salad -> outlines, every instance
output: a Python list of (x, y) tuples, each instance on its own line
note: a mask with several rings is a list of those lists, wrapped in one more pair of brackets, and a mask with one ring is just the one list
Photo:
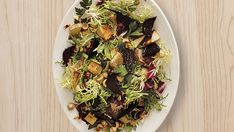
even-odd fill
[(70, 102), (67, 106), (69, 110), (78, 110), (78, 115), (73, 119), (79, 119), (87, 123), (89, 129), (94, 129), (97, 131), (108, 131), (112, 132), (121, 131), (125, 131), (129, 132), (135, 129), (140, 122), (153, 110), (161, 111), (165, 106), (162, 101), (166, 98), (163, 93), (167, 82), (170, 81), (166, 71), (170, 56), (170, 52), (165, 46), (155, 28), (153, 28), (157, 17), (153, 15), (151, 7), (143, 4), (138, 0), (98, 0), (96, 3), (91, 0), (82, 0), (79, 8), (75, 8), (76, 14), (74, 17), (74, 23), (65, 26), (65, 29), (69, 32), (68, 41), (71, 45), (63, 51), (62, 57), (64, 61), (60, 62), (64, 69), (64, 71), (61, 82), (62, 87), (70, 90), (73, 94), (73, 102)]

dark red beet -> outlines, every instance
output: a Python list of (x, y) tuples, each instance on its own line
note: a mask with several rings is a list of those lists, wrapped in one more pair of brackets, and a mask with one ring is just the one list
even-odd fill
[(108, 76), (106, 83), (107, 87), (114, 93), (117, 94), (121, 94), (121, 91), (118, 85), (116, 77), (118, 75), (114, 74), (112, 74)]
[(86, 52), (89, 57), (92, 57), (96, 55), (97, 53), (97, 51), (93, 51), (98, 47), (99, 43), (99, 40), (97, 39), (92, 39), (91, 42), (90, 48), (86, 50), (88, 51)]
[(63, 53), (63, 63), (66, 67), (68, 64), (70, 58), (71, 60), (72, 55), (73, 56), (75, 48), (75, 46), (71, 46), (71, 47), (66, 48)]
[[(106, 110), (106, 113), (110, 116), (115, 119), (117, 119), (118, 115), (120, 112), (120, 110), (116, 110), (112, 109), (111, 105), (109, 105)], [(108, 97), (107, 103), (110, 104), (112, 103), (117, 105), (117, 107), (121, 107), (122, 104), (123, 106), (123, 102), (121, 99), (120, 102), (117, 98), (111, 97), (109, 99)]]
[(115, 127), (116, 123), (115, 125), (115, 120), (112, 118), (111, 118), (105, 114), (104, 114), (99, 111), (92, 111), (93, 114), (98, 118), (104, 120), (111, 126)]
[(148, 57), (156, 55), (160, 50), (160, 48), (156, 43), (152, 43), (152, 44), (146, 46), (143, 51), (143, 57)]
[(125, 27), (122, 23), (118, 23), (117, 25), (117, 29), (116, 29), (117, 31), (117, 35), (119, 35), (125, 31)]
[(128, 16), (121, 14), (123, 13), (117, 12), (116, 11), (117, 19), (117, 35), (119, 35), (125, 31), (127, 31), (129, 28), (129, 24), (134, 20), (132, 19)]
[(120, 118), (126, 115), (127, 114), (129, 114), (133, 109), (137, 107), (137, 103), (132, 103), (128, 105), (127, 109), (121, 110), (121, 111), (118, 116), (118, 118)]
[(148, 80), (150, 78), (155, 78), (155, 74), (154, 76), (153, 71), (155, 68), (152, 64), (151, 66), (149, 66), (147, 70), (148, 70), (147, 76)]
[(152, 34), (153, 30), (152, 29), (155, 21), (157, 17), (152, 17), (154, 18), (150, 18), (146, 20), (145, 20), (142, 26), (142, 31), (146, 37), (150, 38)]
[(134, 51), (131, 50), (126, 48), (122, 45), (122, 46), (119, 47), (119, 51), (122, 53), (123, 57), (124, 63), (128, 72), (131, 72), (132, 70), (133, 65), (135, 60), (135, 56)]
[(145, 83), (144, 91), (145, 90), (152, 89), (154, 87), (154, 83), (152, 79), (148, 79)]
[(160, 81), (158, 84), (158, 87), (157, 91), (161, 94), (162, 94), (166, 87), (166, 86), (165, 82)]

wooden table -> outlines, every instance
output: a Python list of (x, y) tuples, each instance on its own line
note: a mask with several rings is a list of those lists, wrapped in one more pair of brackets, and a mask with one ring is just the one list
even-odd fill
[[(167, 16), (174, 30), (179, 47), (181, 62), (181, 79), (178, 94), (173, 108), (167, 119), (157, 132), (234, 132), (234, 0), (157, 0), (157, 1)], [(75, 132), (76, 130), (69, 122), (62, 110), (56, 96), (52, 78), (51, 59), (53, 45), (57, 30), (63, 16), (74, 0), (0, 0), (0, 94), (0, 132)]]

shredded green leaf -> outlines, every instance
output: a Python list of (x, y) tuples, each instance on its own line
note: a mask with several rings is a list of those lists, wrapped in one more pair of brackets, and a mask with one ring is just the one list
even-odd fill
[(94, 80), (90, 79), (87, 83), (86, 81), (86, 87), (85, 87), (78, 85), (77, 92), (76, 90), (75, 97), (74, 96), (75, 100), (76, 101), (81, 104), (82, 103), (89, 102), (87, 101), (92, 100), (94, 99), (98, 97), (96, 96), (99, 96), (102, 102), (106, 104), (107, 104), (106, 99), (106, 98), (110, 96), (110, 93), (105, 90), (104, 89), (99, 83)]

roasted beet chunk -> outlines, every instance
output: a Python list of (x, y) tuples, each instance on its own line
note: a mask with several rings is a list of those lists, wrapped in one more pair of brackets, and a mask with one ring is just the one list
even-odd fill
[(114, 74), (110, 74), (112, 75), (109, 75), (106, 82), (107, 86), (113, 93), (117, 94), (121, 94), (121, 91), (118, 85), (116, 77), (118, 75)]
[(152, 89), (154, 86), (154, 81), (152, 79), (148, 79), (145, 83), (144, 91), (145, 90)]
[(119, 100), (115, 97), (109, 97), (107, 101), (109, 105), (106, 110), (106, 113), (110, 116), (115, 119), (117, 119), (118, 115), (119, 114), (121, 109), (122, 109), (123, 105), (123, 100)]
[(105, 114), (104, 114), (99, 111), (93, 111), (92, 113), (99, 119), (105, 120), (109, 125), (115, 127), (115, 120), (114, 119), (110, 117)]
[(75, 48), (75, 46), (71, 46), (71, 47), (66, 48), (63, 53), (63, 63), (66, 67), (68, 64), (70, 58), (71, 60), (72, 55), (73, 56)]
[(160, 47), (155, 43), (151, 43), (153, 44), (148, 45), (144, 48), (143, 55), (144, 57), (148, 57), (156, 55), (160, 50)]
[(157, 90), (160, 94), (163, 93), (164, 90), (166, 86), (165, 82), (160, 81), (158, 84), (158, 86)]
[(150, 38), (152, 34), (153, 30), (152, 30), (154, 23), (156, 19), (156, 17), (152, 17), (154, 18), (150, 18), (146, 20), (145, 20), (142, 26), (142, 31), (147, 38)]
[(125, 15), (121, 14), (123, 13), (117, 12), (116, 11), (117, 19), (117, 35), (119, 35), (125, 31), (128, 30), (129, 26), (129, 25), (133, 20), (129, 17)]
[(137, 107), (137, 103), (132, 103), (128, 105), (127, 109), (121, 110), (121, 111), (118, 116), (118, 118), (120, 118), (130, 113), (133, 109)]
[(99, 43), (99, 40), (97, 39), (92, 39), (91, 42), (90, 46), (87, 50), (87, 55), (88, 53), (89, 57), (92, 57), (96, 55), (97, 53), (97, 51), (93, 51), (98, 47)]
[(119, 47), (119, 51), (122, 53), (124, 61), (124, 63), (128, 72), (131, 72), (132, 70), (132, 69), (135, 59), (134, 51), (131, 50), (126, 48), (122, 45), (122, 46)]

